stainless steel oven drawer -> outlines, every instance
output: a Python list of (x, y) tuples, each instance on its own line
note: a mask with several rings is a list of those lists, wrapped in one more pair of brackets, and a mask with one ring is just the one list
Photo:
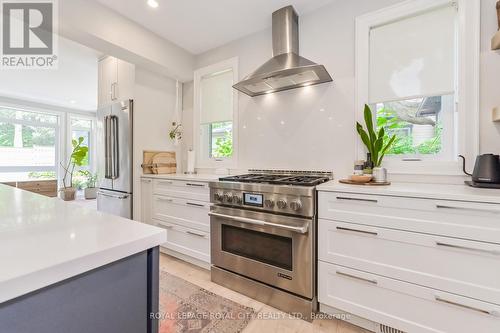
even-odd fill
[(307, 298), (314, 298), (315, 282), (314, 276), (316, 259), (314, 248), (315, 230), (314, 219), (305, 219), (224, 207), (213, 206), (210, 213), (211, 219), (211, 259), (213, 265), (272, 286), (288, 291)]

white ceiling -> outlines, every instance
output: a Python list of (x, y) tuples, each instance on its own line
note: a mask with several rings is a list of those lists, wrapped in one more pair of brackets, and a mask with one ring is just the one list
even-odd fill
[(194, 54), (199, 54), (242, 37), (267, 28), (271, 26), (271, 16), (272, 12), (287, 5), (293, 5), (300, 16), (333, 2), (330, 0), (180, 0), (157, 0), (160, 6), (155, 9), (148, 6), (145, 0), (96, 0), (179, 46)]

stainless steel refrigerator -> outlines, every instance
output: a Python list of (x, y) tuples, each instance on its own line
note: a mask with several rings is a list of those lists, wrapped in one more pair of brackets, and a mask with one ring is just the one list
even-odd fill
[(97, 193), (97, 210), (132, 219), (133, 179), (133, 170), (132, 165), (133, 157), (132, 153), (133, 149), (133, 100), (125, 100), (98, 109), (97, 114), (97, 162), (98, 166), (97, 170), (99, 179), (99, 189)]

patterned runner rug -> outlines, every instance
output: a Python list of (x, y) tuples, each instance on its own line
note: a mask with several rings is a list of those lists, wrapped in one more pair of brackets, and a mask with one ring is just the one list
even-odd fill
[(160, 333), (179, 333), (183, 332), (196, 333), (236, 333), (241, 332), (255, 315), (254, 309), (246, 307), (202, 288), (168, 273), (160, 271), (160, 276)]

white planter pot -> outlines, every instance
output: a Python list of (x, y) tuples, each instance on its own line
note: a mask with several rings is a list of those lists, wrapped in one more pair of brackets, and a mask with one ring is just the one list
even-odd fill
[(387, 168), (375, 167), (372, 172), (373, 177), (373, 181), (377, 183), (383, 183), (387, 182)]
[(84, 195), (85, 199), (96, 199), (97, 195), (97, 188), (93, 187), (95, 188), (85, 188), (84, 191)]

